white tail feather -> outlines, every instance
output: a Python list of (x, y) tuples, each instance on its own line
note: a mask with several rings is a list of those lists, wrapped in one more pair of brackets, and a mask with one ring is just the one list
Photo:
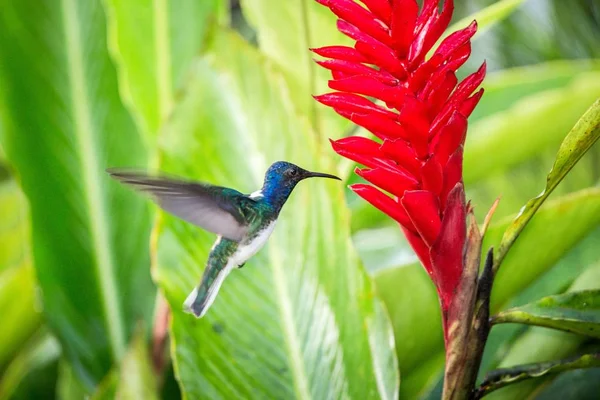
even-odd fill
[(230, 263), (218, 273), (216, 278), (208, 288), (206, 292), (206, 297), (198, 299), (199, 287), (197, 287), (189, 294), (184, 303), (184, 311), (193, 314), (198, 318), (200, 318), (204, 316), (212, 304), (215, 300), (219, 290), (225, 279), (234, 267), (234, 263)]

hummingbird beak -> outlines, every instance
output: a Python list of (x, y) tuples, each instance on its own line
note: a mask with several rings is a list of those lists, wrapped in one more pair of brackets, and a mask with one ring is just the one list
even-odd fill
[(342, 179), (334, 175), (324, 173), (314, 172), (307, 171), (304, 175), (303, 179), (317, 177), (333, 179), (340, 180)]

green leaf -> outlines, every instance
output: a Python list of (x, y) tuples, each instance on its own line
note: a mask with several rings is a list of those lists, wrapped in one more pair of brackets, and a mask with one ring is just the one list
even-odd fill
[[(514, 245), (512, 250), (507, 256), (495, 279), (491, 302), (492, 312), (496, 312), (505, 305), (508, 300), (519, 293), (555, 264), (565, 254), (597, 227), (600, 222), (600, 188), (591, 188), (557, 199), (538, 211), (527, 227), (523, 231), (519, 239)], [(500, 240), (504, 232), (508, 230), (513, 223), (510, 217), (489, 228), (485, 236), (483, 248), (488, 249)]]
[(439, 302), (434, 285), (422, 266), (418, 263), (379, 271), (374, 274), (377, 291), (384, 302), (390, 316), (393, 328), (399, 367), (402, 375), (402, 384), (400, 390), (400, 398), (412, 399), (417, 398), (425, 391), (435, 384), (444, 364), (444, 346)]
[(563, 373), (555, 379), (549, 384), (537, 391), (535, 395), (536, 400), (595, 400), (600, 390), (600, 367), (593, 369), (588, 369), (574, 370)]
[[(418, 367), (422, 360), (430, 356), (433, 350), (443, 350), (443, 341), (440, 309), (435, 288), (425, 270), (419, 263), (380, 271), (374, 275), (378, 293), (384, 301), (394, 327), (396, 346), (396, 350), (401, 371), (409, 371)], [(403, 291), (402, 288), (411, 288)], [(427, 314), (427, 318), (422, 317)]]
[(515, 100), (510, 108), (495, 113), (472, 124), (469, 130), (464, 163), (464, 179), (467, 184), (483, 180), (538, 155), (542, 150), (559, 146), (565, 135), (594, 101), (600, 97), (600, 72), (586, 72), (580, 74), (567, 85), (556, 89), (544, 90), (534, 94), (529, 94)]
[(142, 202), (107, 176), (105, 168), (119, 166), (145, 166), (146, 151), (130, 117), (120, 102), (115, 71), (106, 48), (105, 16), (98, 0), (65, 0), (55, 4), (28, 0), (6, 3), (0, 16), (0, 116), (3, 147), (10, 162), (17, 169), (31, 208), (34, 263), (43, 297), (45, 317), (62, 345), (65, 355), (75, 368), (75, 372), (88, 388), (94, 386), (124, 353), (134, 320), (147, 317), (151, 312), (154, 293), (148, 270), (149, 215)]
[[(46, 383), (44, 377), (40, 376), (40, 371), (50, 364), (56, 362), (60, 355), (60, 346), (56, 339), (48, 333), (46, 329), (42, 328), (37, 334), (32, 337), (26, 345), (21, 348), (18, 354), (5, 369), (2, 374), (0, 381), (0, 399), (5, 400), (15, 398), (15, 393), (28, 388), (22, 388), (30, 381), (39, 384)], [(47, 388), (44, 388), (46, 396), (48, 395)], [(32, 391), (38, 388), (31, 388)]]
[[(559, 358), (569, 357), (577, 350), (584, 340), (583, 336), (542, 328), (534, 327), (527, 330), (511, 347), (498, 367), (503, 368), (529, 363), (549, 361)], [(525, 398), (539, 387), (539, 382), (524, 382), (498, 390), (490, 395), (485, 399), (496, 400), (508, 400)], [(573, 292), (585, 290), (595, 290), (600, 289), (600, 264), (596, 263), (592, 265), (582, 274), (575, 281), (568, 291)]]
[(339, 32), (336, 27), (337, 17), (327, 8), (312, 0), (286, 1), (258, 0), (241, 0), (243, 14), (257, 33), (259, 46), (262, 52), (275, 63), (284, 72), (295, 107), (302, 115), (308, 117), (314, 130), (323, 138), (337, 138), (343, 135), (347, 129), (351, 129), (353, 125), (338, 115), (331, 109), (317, 103), (311, 96), (330, 92), (327, 83), (330, 78), (330, 72), (316, 64), (313, 60), (316, 56), (308, 49), (331, 45), (350, 45), (351, 40)]
[(35, 306), (35, 276), (33, 268), (31, 264), (16, 268), (12, 268), (0, 273), (0, 310), (2, 310), (3, 327), (0, 331), (0, 368), (9, 361), (22, 344), (28, 340), (41, 324), (41, 315)]
[[(470, 126), (469, 137), (473, 137), (473, 123), (481, 119), (513, 108), (514, 104), (531, 95), (535, 99), (540, 93), (547, 92), (551, 95), (556, 90), (574, 91), (578, 85), (573, 83), (587, 76), (593, 76), (600, 71), (600, 60), (585, 60), (556, 60), (535, 64), (510, 68), (489, 72), (484, 80), (485, 94), (469, 118)], [(582, 112), (573, 119), (571, 127), (585, 110), (582, 108)], [(551, 119), (558, 119), (561, 115), (553, 115)], [(534, 107), (527, 105), (528, 109)], [(587, 108), (588, 104), (583, 107)]]
[(539, 196), (531, 200), (526, 204), (517, 217), (505, 232), (496, 253), (495, 260), (496, 269), (502, 262), (520, 234), (542, 204), (554, 189), (579, 160), (595, 142), (600, 136), (600, 99), (593, 104), (572, 129), (564, 140), (560, 147), (554, 164), (552, 169), (548, 175), (545, 189)]
[[(172, 309), (172, 335), (176, 373), (187, 398), (208, 397), (240, 398), (253, 397), (278, 398), (396, 398), (399, 379), (390, 325), (372, 286), (349, 242), (349, 217), (344, 206), (343, 187), (338, 181), (313, 179), (300, 183), (281, 213), (277, 227), (267, 246), (226, 280), (208, 314), (200, 320), (182, 312), (182, 302), (200, 279), (203, 266), (215, 237), (166, 214), (157, 226), (158, 252), (155, 275)], [(334, 162), (327, 153), (320, 153), (309, 126), (295, 114), (283, 78), (273, 65), (236, 36), (227, 33), (217, 36), (208, 64), (198, 64), (187, 95), (179, 106), (162, 137), (161, 170), (234, 188), (247, 193), (260, 187), (265, 170), (272, 161), (285, 159), (312, 170), (333, 172)]]
[(24, 267), (31, 264), (31, 256), (29, 232), (29, 218), (27, 210), (27, 203), (25, 197), (17, 184), (6, 169), (7, 174), (5, 179), (0, 180), (0, 273), (8, 269)]
[(89, 394), (75, 375), (73, 369), (65, 359), (61, 359), (59, 362), (58, 371), (58, 378), (56, 384), (56, 396), (58, 400), (66, 400), (83, 399), (90, 396)]
[(145, 340), (144, 330), (140, 330), (132, 341), (128, 350), (122, 361), (120, 368), (120, 378), (118, 381), (116, 392), (116, 398), (124, 400), (146, 399), (151, 400), (158, 399), (157, 390), (157, 381), (152, 366)]
[(500, 312), (492, 318), (492, 323), (519, 323), (539, 326), (566, 331), (596, 338), (600, 338), (600, 290), (592, 290), (545, 297), (534, 303), (532, 303)]
[(0, 180), (0, 310), (2, 310), (3, 327), (0, 331), (0, 370), (15, 354), (20, 348), (33, 334), (41, 324), (41, 314), (35, 306), (35, 287), (36, 283), (34, 271), (31, 259), (31, 253), (29, 241), (29, 221), (26, 206), (26, 200), (15, 182), (8, 175), (5, 180)]
[(500, 22), (512, 14), (525, 0), (500, 0), (487, 7), (459, 20), (451, 25), (440, 40), (441, 41), (447, 37), (451, 33), (466, 27), (474, 20), (476, 20), (478, 24), (478, 31), (476, 34), (475, 38), (480, 36), (498, 22)]
[(600, 367), (600, 352), (593, 354), (587, 354), (566, 359), (546, 362), (523, 365), (491, 371), (486, 376), (484, 380), (477, 390), (476, 394), (476, 398), (480, 398), (493, 391), (508, 385), (526, 380), (543, 377), (575, 369), (591, 368)]
[(148, 143), (154, 143), (160, 126), (172, 110), (175, 93), (182, 89), (187, 74), (193, 59), (202, 49), (211, 25), (216, 25), (217, 15), (225, 10), (226, 1), (218, 0), (189, 1), (183, 0), (131, 1), (125, 0), (103, 0), (108, 18), (109, 48), (118, 68), (120, 93), (136, 118), (140, 131), (147, 135)]
[[(562, 293), (569, 288), (578, 277), (591, 265), (597, 261), (597, 244), (600, 239), (600, 228), (596, 228), (565, 255), (550, 269), (542, 274), (530, 285), (505, 304), (509, 307), (516, 307), (536, 301), (541, 297)], [(492, 369), (501, 362), (505, 354), (515, 340), (526, 330), (526, 326), (514, 324), (504, 324), (493, 327), (486, 345), (486, 352), (482, 365), (481, 372)]]

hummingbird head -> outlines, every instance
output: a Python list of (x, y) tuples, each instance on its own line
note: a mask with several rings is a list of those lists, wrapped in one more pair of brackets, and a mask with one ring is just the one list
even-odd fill
[(342, 180), (338, 177), (330, 174), (308, 171), (294, 164), (283, 161), (279, 161), (272, 164), (269, 168), (266, 173), (263, 187), (261, 191), (265, 198), (275, 204), (283, 205), (295, 187), (297, 183), (304, 179), (316, 177), (326, 178)]

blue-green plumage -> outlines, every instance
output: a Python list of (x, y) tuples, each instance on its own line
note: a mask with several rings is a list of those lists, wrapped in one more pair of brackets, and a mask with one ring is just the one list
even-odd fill
[(211, 249), (200, 285), (192, 291), (184, 303), (185, 310), (192, 313), (197, 317), (202, 317), (213, 302), (223, 281), (232, 270), (241, 266), (264, 246), (275, 226), (279, 213), (298, 182), (309, 177), (339, 178), (332, 175), (307, 171), (291, 163), (280, 161), (271, 165), (266, 173), (263, 186), (260, 190), (249, 195), (245, 195), (233, 189), (202, 183), (150, 176), (144, 174), (120, 171), (108, 171), (114, 178), (152, 196), (159, 206), (168, 212), (218, 235), (217, 240)]

